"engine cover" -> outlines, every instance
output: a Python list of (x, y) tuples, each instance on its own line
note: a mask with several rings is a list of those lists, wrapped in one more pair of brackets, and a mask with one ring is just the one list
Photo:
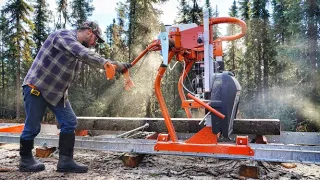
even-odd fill
[(241, 91), (241, 87), (239, 83), (232, 73), (228, 71), (224, 71), (221, 73), (215, 73), (212, 78), (213, 78), (213, 82), (211, 94), (210, 99), (211, 99), (210, 106), (217, 110), (226, 116), (224, 119), (221, 119), (211, 113), (212, 132), (215, 134), (222, 133), (223, 137), (229, 137), (233, 130), (233, 122), (236, 116), (238, 108), (240, 92)]

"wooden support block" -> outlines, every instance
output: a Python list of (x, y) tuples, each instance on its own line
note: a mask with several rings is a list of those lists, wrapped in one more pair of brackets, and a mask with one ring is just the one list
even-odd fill
[(56, 149), (56, 147), (38, 147), (40, 148), (36, 148), (36, 156), (38, 157), (45, 158), (52, 154)]
[(268, 144), (267, 139), (265, 136), (261, 135), (256, 135), (255, 142), (257, 144)]
[(87, 136), (88, 134), (88, 130), (76, 130), (75, 133), (76, 136)]
[(145, 139), (151, 139), (156, 140), (158, 137), (159, 133), (156, 133), (156, 132), (152, 134), (147, 136)]
[(257, 166), (249, 165), (241, 165), (239, 171), (239, 175), (242, 176), (247, 177), (245, 178), (250, 178), (259, 179), (258, 168)]
[(124, 166), (128, 167), (132, 167), (133, 168), (139, 166), (140, 163), (144, 157), (144, 155), (140, 154), (133, 154), (127, 153), (123, 155), (119, 158), (123, 161), (124, 165)]

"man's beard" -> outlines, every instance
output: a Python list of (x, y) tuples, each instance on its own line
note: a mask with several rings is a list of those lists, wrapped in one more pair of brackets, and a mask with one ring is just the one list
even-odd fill
[(86, 47), (88, 48), (89, 46), (90, 45), (86, 42), (84, 40), (81, 44)]

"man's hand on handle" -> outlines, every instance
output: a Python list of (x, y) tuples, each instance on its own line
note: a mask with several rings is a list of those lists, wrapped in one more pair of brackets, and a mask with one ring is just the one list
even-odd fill
[(116, 65), (115, 71), (116, 70), (118, 72), (122, 73), (126, 70), (132, 67), (131, 63), (122, 63), (117, 61), (113, 61), (112, 64), (115, 65)]
[(133, 86), (134, 88), (134, 84), (131, 79), (129, 73), (128, 69), (132, 67), (132, 64), (130, 63), (123, 63), (116, 61), (108, 61), (104, 66), (104, 67), (106, 71), (106, 76), (108, 80), (113, 79), (114, 75), (115, 77), (116, 72), (122, 73), (124, 77), (124, 84), (125, 90), (130, 90)]

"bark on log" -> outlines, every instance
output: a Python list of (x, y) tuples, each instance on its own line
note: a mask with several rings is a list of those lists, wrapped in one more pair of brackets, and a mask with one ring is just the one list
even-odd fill
[[(163, 133), (164, 132), (168, 132), (163, 118), (130, 118), (98, 117), (78, 117), (78, 122), (77, 129), (96, 130), (120, 131), (129, 131), (142, 126), (146, 123), (149, 123), (149, 127), (147, 129), (143, 129), (146, 131)], [(171, 118), (172, 122), (176, 132), (179, 133), (194, 133), (199, 131), (203, 126), (199, 126), (200, 119), (195, 119), (175, 118)]]
[(246, 134), (265, 135), (280, 135), (280, 120), (276, 119), (235, 119), (233, 123), (233, 134)]
[[(119, 131), (129, 131), (136, 128), (143, 126), (145, 123), (149, 123), (149, 127), (144, 131), (157, 132), (162, 133), (168, 131), (163, 118), (138, 118), (104, 117), (78, 117), (78, 122), (77, 129), (96, 130)], [(280, 134), (280, 121), (273, 119), (236, 119), (233, 126), (235, 134), (248, 134), (271, 135), (275, 135)], [(191, 119), (181, 118), (171, 118), (175, 131), (178, 133), (195, 133), (204, 127), (202, 124), (200, 127), (199, 122), (203, 119), (197, 118)]]

